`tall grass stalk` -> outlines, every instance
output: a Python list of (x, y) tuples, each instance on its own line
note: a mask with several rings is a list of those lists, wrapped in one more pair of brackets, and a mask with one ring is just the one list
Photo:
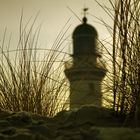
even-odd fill
[[(10, 50), (11, 44), (11, 39), (9, 39), (9, 43), (7, 43), (7, 31), (6, 29), (3, 36), (3, 40), (0, 45), (0, 58), (1, 56), (0, 63), (0, 108), (12, 111), (26, 111), (42, 115), (49, 116), (49, 117), (54, 116), (57, 112), (66, 108), (67, 96), (67, 92), (69, 88), (67, 85), (65, 77), (63, 75), (63, 60), (67, 57), (67, 53), (63, 53), (65, 45), (63, 45), (66, 37), (66, 33), (69, 28), (67, 23), (54, 42), (53, 46), (49, 49), (42, 49), (38, 47), (39, 45), (38, 43), (41, 26), (35, 27), (36, 17), (31, 24), (30, 20), (24, 27), (23, 22), (23, 13), (20, 20), (19, 41), (17, 38), (18, 44), (16, 50)], [(60, 61), (56, 65), (56, 61)]]
[(113, 22), (113, 26), (103, 22), (104, 24), (110, 32), (112, 43), (109, 42), (111, 41), (106, 41), (104, 47), (107, 48), (106, 46), (110, 46), (110, 47), (112, 51), (112, 54), (110, 50), (106, 49), (106, 51), (108, 54), (107, 58), (112, 64), (111, 68), (108, 69), (108, 79), (107, 79), (110, 84), (106, 85), (106, 89), (110, 90), (113, 98), (111, 103), (114, 110), (116, 113), (121, 115), (126, 114), (128, 119), (130, 117), (135, 119), (137, 123), (138, 118), (140, 118), (140, 42), (139, 44), (140, 36), (140, 2), (139, 0), (116, 0), (113, 2), (109, 0), (111, 7), (112, 5), (112, 10), (100, 4), (100, 5), (103, 9), (111, 18)]

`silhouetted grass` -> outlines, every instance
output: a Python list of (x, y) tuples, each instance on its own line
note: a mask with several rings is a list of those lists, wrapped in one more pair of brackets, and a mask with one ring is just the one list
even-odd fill
[[(105, 83), (106, 91), (108, 91), (108, 96), (110, 93), (109, 101), (112, 107), (117, 114), (123, 115), (127, 115), (126, 119), (131, 118), (131, 120), (133, 117), (136, 122), (136, 125), (139, 119), (140, 115), (140, 76), (140, 46), (139, 42), (140, 36), (140, 15), (139, 17), (140, 11), (140, 1), (138, 0), (117, 0), (113, 1), (109, 0), (110, 6), (111, 4), (112, 10), (107, 7), (100, 4), (99, 4), (112, 20), (113, 22), (113, 26), (108, 24), (103, 21), (102, 22), (107, 28), (110, 34), (111, 41), (106, 40), (103, 44), (104, 48), (106, 48), (107, 55), (108, 65), (108, 72), (107, 77)], [(111, 50), (107, 49), (108, 48), (110, 48), (106, 46), (110, 46)], [(111, 95), (113, 98), (111, 100), (111, 97), (110, 99)]]
[(38, 43), (41, 26), (35, 27), (36, 17), (34, 18), (33, 22), (29, 21), (24, 27), (23, 22), (23, 13), (20, 20), (20, 28), (19, 39), (17, 39), (18, 44), (16, 50), (10, 50), (11, 38), (7, 41), (7, 32), (6, 28), (3, 36), (3, 40), (0, 45), (0, 53), (1, 51), (0, 58), (1, 56), (0, 63), (0, 108), (12, 111), (26, 111), (47, 116), (53, 116), (57, 112), (64, 109), (67, 101), (66, 94), (69, 88), (67, 85), (65, 77), (63, 75), (63, 66), (64, 62), (62, 60), (67, 57), (67, 54), (63, 52), (64, 46), (63, 44), (66, 37), (66, 33), (68, 29), (67, 24), (65, 26), (58, 36), (54, 42), (53, 46), (49, 49), (42, 49), (38, 47), (39, 45)]

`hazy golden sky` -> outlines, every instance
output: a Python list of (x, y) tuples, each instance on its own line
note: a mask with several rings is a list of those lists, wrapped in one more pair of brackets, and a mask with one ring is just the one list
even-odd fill
[[(72, 34), (73, 29), (77, 26), (80, 22), (76, 17), (67, 7), (69, 7), (81, 18), (83, 17), (82, 12), (84, 5), (89, 8), (89, 15), (87, 15), (88, 19), (88, 23), (93, 25), (97, 30), (100, 38), (104, 38), (109, 35), (108, 34), (104, 27), (94, 21), (98, 21), (94, 17), (90, 16), (90, 14), (94, 15), (105, 20), (106, 21), (111, 24), (107, 16), (94, 0), (0, 0), (0, 38), (5, 26), (6, 27), (7, 27), (9, 32), (12, 32), (15, 37), (17, 33), (19, 28), (19, 22), (21, 14), (22, 8), (23, 8), (24, 13), (24, 17), (25, 23), (31, 16), (35, 16), (38, 11), (40, 11), (37, 21), (38, 24), (42, 22), (43, 22), (41, 36), (41, 41), (47, 42), (48, 45), (51, 45), (58, 34), (64, 25), (68, 20), (70, 17), (69, 26), (71, 23), (71, 27), (68, 34)], [(107, 6), (109, 6), (107, 2), (109, 0), (97, 0), (101, 3), (103, 3)]]

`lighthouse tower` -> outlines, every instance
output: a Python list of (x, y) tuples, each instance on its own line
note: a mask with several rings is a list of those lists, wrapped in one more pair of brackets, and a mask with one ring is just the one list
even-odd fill
[(97, 61), (101, 56), (98, 49), (97, 48), (97, 42), (98, 34), (95, 28), (87, 23), (87, 19), (85, 15), (83, 18), (83, 23), (75, 28), (75, 29), (72, 36), (73, 42), (73, 44), (72, 65), (68, 66), (69, 62), (65, 63), (67, 64), (64, 72), (69, 81), (70, 85), (70, 109), (73, 109), (78, 108), (84, 105), (94, 105), (101, 106), (102, 102), (101, 83), (106, 73), (106, 71), (104, 67), (97, 62)]

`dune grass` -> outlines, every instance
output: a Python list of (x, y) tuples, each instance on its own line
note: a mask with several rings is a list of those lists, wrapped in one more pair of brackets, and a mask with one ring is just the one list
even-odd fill
[(63, 52), (65, 46), (63, 45), (66, 37), (66, 33), (69, 28), (67, 23), (63, 29), (59, 34), (54, 42), (54, 43), (50, 49), (44, 48), (39, 48), (39, 37), (41, 26), (35, 27), (36, 16), (31, 23), (30, 19), (27, 24), (23, 25), (23, 13), (20, 20), (19, 40), (17, 38), (17, 48), (14, 50), (10, 50), (11, 44), (11, 36), (8, 41), (7, 32), (5, 28), (2, 41), (0, 45), (0, 108), (16, 112), (19, 111), (26, 111), (42, 115), (51, 117), (55, 115), (59, 111), (67, 108), (67, 93), (69, 89), (67, 85), (66, 79), (63, 74), (63, 70), (64, 60), (68, 55), (67, 53)]
[[(140, 37), (140, 15), (139, 17), (140, 11), (140, 1), (138, 0), (115, 0), (114, 2), (110, 0), (108, 0), (112, 8), (111, 9), (97, 2), (113, 21), (113, 25), (108, 25), (105, 21), (101, 20), (103, 25), (106, 26), (110, 34), (110, 40), (104, 40), (104, 42), (101, 42), (106, 51), (107, 55), (105, 56), (108, 63), (108, 71), (106, 79), (104, 82), (105, 91), (109, 92), (108, 93), (109, 98), (106, 98), (107, 100), (110, 104), (115, 112), (121, 116), (125, 114), (126, 116), (126, 120), (129, 118), (134, 118), (136, 124), (140, 117), (140, 45), (139, 41)], [(111, 48), (110, 50), (107, 48)]]

